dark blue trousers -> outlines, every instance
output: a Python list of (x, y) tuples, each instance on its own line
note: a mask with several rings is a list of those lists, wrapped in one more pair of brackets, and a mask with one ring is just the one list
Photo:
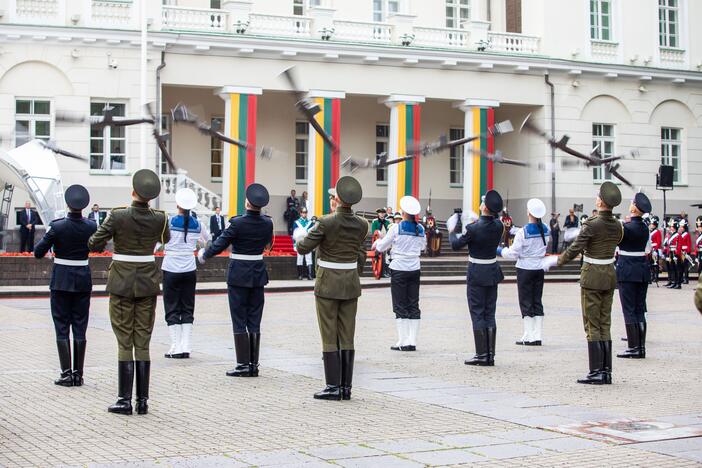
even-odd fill
[(260, 333), (260, 326), (264, 304), (264, 287), (258, 287), (250, 288), (233, 286), (228, 286), (228, 294), (230, 311), (234, 333)]
[(626, 324), (631, 324), (645, 322), (646, 302), (648, 283), (638, 282), (619, 282), (618, 285), (619, 294), (625, 321)]
[(496, 328), (495, 316), (498, 286), (482, 286), (472, 285), (469, 283), (467, 288), (468, 304), (472, 322), (473, 329), (476, 330), (488, 328)]
[(65, 291), (51, 290), (50, 295), (50, 301), (52, 316), (55, 328), (57, 340), (69, 340), (71, 331), (72, 331), (74, 340), (85, 340), (89, 317), (89, 312), (91, 292), (69, 292)]

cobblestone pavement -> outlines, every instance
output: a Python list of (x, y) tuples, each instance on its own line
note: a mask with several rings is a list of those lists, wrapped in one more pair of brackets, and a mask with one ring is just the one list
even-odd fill
[[(430, 465), (521, 466), (702, 466), (702, 414), (700, 382), (702, 367), (702, 319), (692, 305), (692, 285), (681, 291), (652, 288), (649, 297), (649, 336), (646, 361), (614, 359), (614, 385), (599, 387), (576, 385), (575, 380), (586, 372), (587, 361), (577, 284), (563, 283), (546, 285), (544, 347), (522, 348), (513, 343), (522, 334), (515, 285), (500, 286), (496, 367), (475, 369), (462, 364), (474, 352), (463, 286), (424, 286), (421, 295), (423, 318), (417, 353), (397, 353), (388, 348), (396, 339), (388, 289), (366, 290), (360, 302), (357, 331), (357, 368), (351, 402), (321, 402), (310, 398), (322, 385), (321, 351), (312, 293), (268, 293), (263, 323), (261, 376), (256, 379), (237, 379), (224, 376), (234, 359), (226, 295), (202, 295), (197, 298), (193, 356), (188, 360), (167, 360), (168, 336), (160, 303), (152, 345), (152, 384), (149, 416), (122, 417), (105, 412), (116, 396), (116, 343), (109, 324), (106, 298), (93, 299), (84, 387), (62, 389), (51, 382), (59, 374), (48, 299), (0, 299), (0, 466), (199, 467), (279, 466), (416, 467)], [(612, 331), (619, 337), (624, 330), (619, 304), (615, 301)], [(626, 343), (615, 341), (614, 350), (622, 349)]]

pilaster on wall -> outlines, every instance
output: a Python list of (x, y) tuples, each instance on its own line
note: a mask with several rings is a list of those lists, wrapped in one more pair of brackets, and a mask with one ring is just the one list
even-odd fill
[(242, 148), (227, 144), (223, 145), (222, 212), (231, 217), (245, 212), (245, 195), (246, 187), (255, 181), (257, 104), (258, 96), (262, 94), (262, 89), (254, 87), (225, 86), (216, 92), (225, 102), (225, 115), (224, 134), (230, 138), (243, 141), (248, 143), (248, 148)]

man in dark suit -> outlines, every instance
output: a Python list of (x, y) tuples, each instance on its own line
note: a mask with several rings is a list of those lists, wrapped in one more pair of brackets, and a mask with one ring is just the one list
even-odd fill
[(26, 200), (24, 209), (19, 212), (20, 236), (20, 252), (33, 252), (34, 246), (35, 225), (39, 222), (39, 218), (37, 212), (31, 209), (31, 203)]
[(99, 227), (104, 221), (106, 217), (106, 212), (100, 210), (98, 204), (93, 204), (91, 211), (88, 215), (88, 219), (96, 223), (96, 226)]
[(221, 210), (220, 207), (215, 207), (215, 214), (210, 217), (210, 232), (212, 236), (212, 241), (214, 242), (221, 235), (225, 228), (225, 222), (224, 218), (221, 214)]

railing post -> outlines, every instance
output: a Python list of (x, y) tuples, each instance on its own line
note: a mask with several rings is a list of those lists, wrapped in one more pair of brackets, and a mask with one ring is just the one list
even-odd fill
[(250, 22), (249, 18), (252, 8), (253, 2), (250, 0), (224, 0), (221, 5), (222, 9), (228, 12), (228, 23), (226, 26), (226, 31), (232, 33), (241, 33), (245, 32)]
[(413, 26), (416, 16), (402, 13), (396, 13), (389, 16), (388, 21), (389, 24), (393, 25), (393, 34), (391, 40), (393, 44), (411, 45), (415, 37), (413, 30)]

